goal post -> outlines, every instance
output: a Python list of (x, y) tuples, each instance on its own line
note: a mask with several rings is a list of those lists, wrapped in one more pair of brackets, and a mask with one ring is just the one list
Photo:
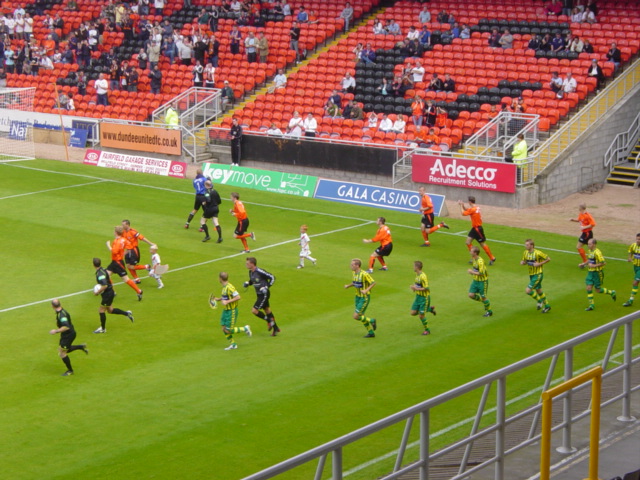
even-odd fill
[(29, 119), (34, 109), (35, 88), (8, 88), (0, 89), (0, 162), (35, 159), (35, 147), (33, 135), (33, 125)]

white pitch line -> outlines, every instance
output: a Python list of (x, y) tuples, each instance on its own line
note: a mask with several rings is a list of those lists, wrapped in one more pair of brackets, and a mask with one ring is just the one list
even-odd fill
[(105, 182), (105, 180), (98, 180), (98, 181), (81, 184), (60, 187), (24, 193), (2, 197), (0, 197), (0, 200), (4, 200), (14, 198), (26, 196), (39, 194), (66, 189), (81, 187), (89, 185), (92, 185)]
[[(62, 295), (21, 305), (0, 309), (0, 313), (3, 313), (33, 306), (48, 302), (55, 298), (64, 299), (87, 293), (93, 291), (90, 289)], [(202, 266), (237, 257), (245, 254), (245, 252), (240, 252), (231, 255), (189, 265), (169, 270), (166, 274), (170, 273), (185, 270)], [(369, 221), (360, 224), (333, 230), (312, 235), (311, 237), (316, 237), (333, 234), (343, 231), (359, 228), (374, 223), (373, 221)], [(287, 240), (269, 245), (252, 249), (251, 252), (261, 251), (291, 243), (297, 242), (300, 239), (296, 238), (295, 239)], [(123, 285), (125, 282), (120, 282), (113, 285)], [(149, 278), (148, 276), (140, 278)]]
[[(19, 165), (7, 164), (6, 166), (21, 168), (31, 170), (64, 175), (68, 175), (102, 180), (106, 182), (111, 182), (138, 187), (142, 187), (187, 195), (193, 195), (193, 193), (184, 191), (149, 185), (108, 179), (80, 174), (53, 171)], [(245, 204), (278, 209), (303, 213), (321, 215), (329, 217), (360, 221), (368, 221), (366, 219), (361, 218), (308, 210), (304, 210), (287, 207), (243, 201)], [(542, 249), (567, 254), (573, 255), (577, 252), (539, 246)], [(524, 244), (499, 240), (492, 238), (490, 243), (499, 243), (507, 245), (523, 246)], [(440, 231), (438, 235), (467, 236), (467, 231), (457, 232), (444, 232)], [(420, 228), (403, 224), (387, 223), (387, 225), (418, 230)], [(627, 258), (606, 257), (606, 260), (612, 260), (626, 262)]]

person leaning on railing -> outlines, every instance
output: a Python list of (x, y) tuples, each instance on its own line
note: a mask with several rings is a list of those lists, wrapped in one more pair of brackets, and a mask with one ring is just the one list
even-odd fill
[(526, 162), (528, 154), (528, 146), (523, 134), (517, 134), (518, 141), (514, 145), (512, 152), (512, 159), (513, 163), (517, 166), (517, 172), (516, 183), (520, 184), (523, 178), (522, 174), (522, 170)]

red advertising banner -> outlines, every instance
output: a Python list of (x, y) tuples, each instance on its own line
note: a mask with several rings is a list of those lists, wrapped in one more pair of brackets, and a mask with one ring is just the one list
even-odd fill
[(102, 167), (133, 171), (180, 178), (185, 178), (187, 171), (187, 164), (183, 162), (130, 155), (87, 149), (83, 163)]
[(433, 155), (413, 154), (412, 159), (412, 180), (417, 183), (426, 183), (431, 184), (511, 193), (515, 193), (516, 177), (516, 165), (508, 163), (468, 160), (459, 158)]

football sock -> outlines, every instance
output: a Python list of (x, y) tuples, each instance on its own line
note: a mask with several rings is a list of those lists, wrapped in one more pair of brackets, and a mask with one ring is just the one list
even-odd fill
[(201, 224), (201, 228), (202, 228), (204, 232), (206, 237), (210, 236), (209, 235), (208, 226), (205, 222), (205, 224)]
[(190, 223), (194, 216), (194, 214), (190, 213), (188, 216), (188, 218), (186, 223), (188, 224)]
[(378, 259), (379, 261), (382, 266), (382, 267), (386, 267), (386, 263), (383, 258), (384, 257), (378, 257)]
[(611, 295), (613, 291), (613, 290), (602, 287), (600, 293), (605, 294)]
[(544, 305), (548, 305), (548, 301), (546, 297), (546, 295), (543, 291), (538, 297), (538, 301), (543, 303)]
[(146, 265), (136, 265), (135, 267), (134, 265), (134, 270), (146, 270)]
[(100, 312), (100, 319), (101, 327), (102, 329), (106, 329), (106, 313), (102, 312), (101, 314)]
[(261, 311), (257, 311), (259, 312), (254, 315), (264, 320), (268, 323), (270, 321), (266, 318), (268, 317)]
[(489, 299), (482, 300), (484, 305), (485, 311), (489, 311), (491, 309), (490, 306), (491, 306), (490, 303)]
[(425, 243), (429, 242), (428, 241), (428, 234), (426, 230), (423, 230), (422, 233), (423, 238)]
[(488, 254), (489, 259), (493, 260), (495, 258), (491, 252), (489, 246), (484, 243), (482, 245), (483, 250)]
[(216, 225), (215, 228), (217, 232), (219, 238), (222, 238), (222, 230), (220, 226), (221, 225)]
[(308, 255), (304, 258), (306, 258), (313, 262), (314, 264), (316, 261), (316, 259), (312, 257), (309, 255)]
[(245, 238), (241, 236), (242, 237), (239, 237), (244, 247), (244, 250), (249, 250), (247, 242)]
[(541, 298), (533, 289), (532, 291), (527, 294), (532, 297), (534, 300), (539, 301), (541, 300)]
[(373, 269), (373, 268), (375, 261), (375, 257), (373, 256), (371, 256), (369, 260), (369, 269)]
[(141, 291), (141, 290), (135, 283), (132, 279), (130, 279), (126, 282), (138, 295)]
[(441, 228), (441, 223), (430, 228), (428, 233), (430, 234), (435, 232), (439, 229)]
[(581, 257), (583, 262), (587, 262), (587, 259), (586, 254), (584, 248), (579, 248), (577, 249)]
[(428, 322), (426, 318), (426, 316), (420, 316), (420, 320), (425, 330), (427, 329), (427, 326)]
[(231, 329), (231, 331), (233, 334), (238, 333), (242, 333), (246, 331), (245, 327), (235, 327)]
[(230, 344), (232, 344), (234, 343), (233, 338), (233, 334), (231, 333), (225, 335), (227, 340), (228, 340)]
[(369, 333), (373, 333), (373, 330), (372, 325), (369, 318), (363, 315), (361, 316), (360, 317), (360, 321), (369, 332)]
[(62, 360), (66, 366), (68, 371), (73, 371), (70, 360), (68, 356), (66, 356), (62, 358)]
[(127, 267), (133, 279), (137, 279), (138, 277), (135, 267), (134, 268), (128, 267)]
[(467, 244), (466, 245), (466, 246), (470, 252), (472, 247), (471, 243)]
[(638, 291), (638, 286), (633, 286), (631, 291), (630, 300), (633, 301)]
[(113, 308), (111, 312), (110, 312), (111, 314), (122, 315), (127, 315), (127, 312), (122, 310), (118, 308)]
[(587, 296), (589, 305), (593, 305), (594, 303), (594, 296), (592, 292), (591, 293), (587, 293)]

